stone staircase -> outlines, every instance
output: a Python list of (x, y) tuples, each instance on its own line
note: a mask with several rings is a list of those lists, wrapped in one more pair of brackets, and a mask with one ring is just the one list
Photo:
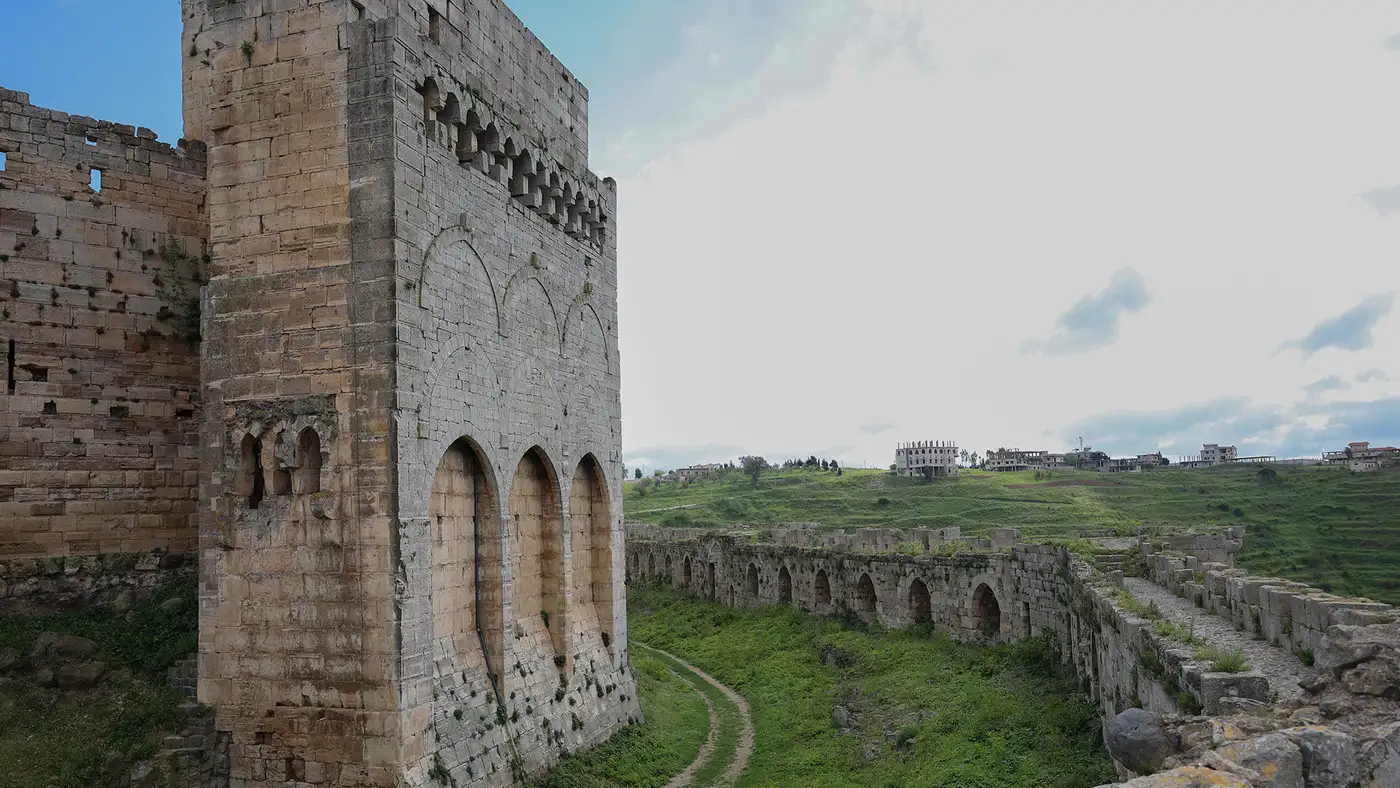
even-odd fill
[(1107, 573), (1115, 571), (1122, 571), (1127, 560), (1127, 555), (1120, 553), (1098, 553), (1091, 556), (1091, 564), (1097, 569), (1102, 572)]

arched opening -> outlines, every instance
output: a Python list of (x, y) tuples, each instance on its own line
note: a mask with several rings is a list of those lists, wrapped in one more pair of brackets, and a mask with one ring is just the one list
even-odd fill
[(433, 638), (450, 638), (461, 668), (483, 668), (497, 675), (505, 658), (504, 626), (501, 622), (501, 520), (496, 501), (496, 488), (478, 448), (464, 437), (447, 448), (433, 476), (433, 490), (428, 498), (428, 526), (433, 544)]
[(759, 576), (758, 571), (755, 565), (751, 563), (747, 567), (745, 586), (747, 595), (756, 600), (759, 592)]
[(272, 495), (285, 495), (292, 492), (292, 475), (291, 470), (283, 459), (287, 438), (285, 431), (279, 431), (276, 436), (273, 455), (274, 465), (272, 477)]
[(715, 563), (709, 561), (708, 566), (708, 582), (706, 587), (709, 596), (712, 600), (717, 598), (716, 567)]
[(264, 474), (262, 462), (262, 450), (261, 441), (252, 434), (245, 434), (240, 444), (239, 461), (239, 471), (236, 488), (237, 494), (246, 498), (249, 509), (257, 509), (266, 494)]
[(689, 587), (692, 582), (692, 566), (690, 558), (686, 557), (683, 564), (683, 585)]
[(780, 604), (790, 604), (792, 601), (792, 589), (791, 576), (786, 566), (781, 566), (778, 578), (778, 596)]
[(672, 558), (668, 555), (664, 557), (663, 576), (669, 579), (673, 576), (672, 569)]
[(500, 519), (495, 488), (479, 450), (465, 437), (454, 443), (445, 453), (435, 473), (429, 502), (429, 525), (432, 542), (431, 596), (434, 638), (451, 638), (459, 665), (464, 668), (482, 667), (497, 675), (504, 659), (502, 615)]
[(609, 504), (601, 470), (594, 456), (590, 453), (581, 460), (573, 477), (570, 506), (572, 536), (573, 592), (574, 615), (581, 623), (596, 619), (607, 643), (612, 643), (613, 590), (612, 583), (612, 531)]
[(992, 638), (998, 635), (1000, 631), (1001, 615), (999, 604), (993, 591), (986, 583), (980, 583), (974, 591), (972, 602), (972, 614), (977, 628), (985, 637)]
[(648, 555), (648, 576), (653, 578), (656, 574), (656, 558), (654, 554)]
[(916, 578), (910, 585), (908, 597), (908, 604), (912, 621), (917, 624), (931, 622), (931, 599), (926, 584), (920, 579)]
[(436, 113), (437, 128), (441, 137), (439, 141), (443, 146), (455, 152), (459, 146), (457, 136), (459, 128), (458, 123), (460, 119), (460, 107), (457, 97), (454, 93), (448, 92), (443, 102), (443, 107)]
[(442, 108), (443, 103), (439, 89), (434, 78), (428, 77), (419, 91), (422, 98), (423, 108), (424, 133), (427, 140), (437, 141), (437, 112)]
[(527, 451), (518, 463), (509, 498), (510, 513), (514, 529), (512, 544), (512, 564), (513, 606), (517, 625), (528, 634), (545, 633), (547, 642), (538, 643), (541, 650), (552, 648), (555, 655), (566, 655), (565, 634), (569, 631), (565, 617), (563, 580), (564, 576), (560, 497), (554, 474), (543, 451), (536, 446)]
[(814, 583), (814, 603), (816, 608), (820, 610), (829, 607), (831, 603), (831, 590), (828, 576), (824, 570), (820, 569), (816, 572)]
[(299, 494), (319, 493), (322, 462), (320, 440), (318, 433), (312, 427), (306, 427), (299, 433), (296, 451), (297, 468), (293, 480), (293, 492)]
[(863, 573), (860, 577), (857, 586), (857, 609), (864, 613), (876, 613), (877, 601), (876, 592), (869, 574)]

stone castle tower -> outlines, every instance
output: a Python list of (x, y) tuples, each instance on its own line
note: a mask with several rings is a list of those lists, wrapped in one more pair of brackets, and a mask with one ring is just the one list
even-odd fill
[(616, 341), (615, 184), (587, 170), (587, 92), (499, 0), (184, 1), (185, 134), (208, 145), (209, 282), (203, 309), (200, 699), (218, 709), (219, 729), (229, 731), (234, 784), (310, 778), (341, 785), (429, 784), (431, 774), (459, 785), (503, 784), (604, 739), (639, 713), (627, 657), (620, 500), (620, 415)]
[(587, 170), (587, 92), (499, 0), (182, 0), (185, 140), (172, 148), (146, 130), (31, 106), (26, 94), (0, 88), (0, 266), (8, 292), (0, 332), (8, 366), (0, 404), (0, 560), (22, 567), (0, 586), (0, 606), (87, 574), (178, 570), (185, 554), (198, 553), (200, 609), (198, 698), (215, 709), (215, 727), (228, 746), (231, 785), (506, 785), (599, 742), (640, 716), (627, 650), (622, 524), (614, 183)]
[(184, 0), (185, 134), (208, 145), (209, 282), (203, 303), (200, 529), (201, 609), (199, 698), (217, 709), (219, 730), (228, 731), (234, 785), (302, 780), (340, 785), (504, 784), (602, 740), (640, 714), (628, 665), (620, 495), (620, 415), (616, 333), (615, 183), (587, 170), (587, 92), (499, 0)]

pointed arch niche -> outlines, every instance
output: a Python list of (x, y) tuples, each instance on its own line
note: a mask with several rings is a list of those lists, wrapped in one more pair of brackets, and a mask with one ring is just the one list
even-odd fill
[(569, 631), (565, 617), (564, 575), (560, 496), (552, 464), (541, 448), (536, 445), (526, 452), (518, 463), (509, 498), (510, 519), (513, 531), (511, 540), (513, 605), (516, 622), (524, 625), (527, 632), (547, 631), (554, 655), (569, 655), (565, 634)]
[(606, 646), (611, 647), (613, 616), (612, 550), (611, 516), (604, 476), (594, 455), (588, 453), (580, 462), (573, 477), (570, 505), (572, 537), (573, 595), (574, 615), (582, 625), (591, 627), (591, 621), (596, 620)]
[(460, 668), (482, 667), (495, 674), (504, 660), (502, 614), (500, 518), (495, 485), (475, 443), (464, 437), (447, 449), (435, 473), (429, 504), (429, 516), (432, 539), (432, 617), (434, 638), (451, 638)]

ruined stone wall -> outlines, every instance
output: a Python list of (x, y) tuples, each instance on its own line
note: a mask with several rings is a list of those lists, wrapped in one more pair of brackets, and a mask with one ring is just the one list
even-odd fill
[[(383, 41), (394, 125), (393, 182), (397, 269), (397, 448), (400, 516), (401, 624), (405, 759), (410, 784), (428, 784), (436, 768), (461, 785), (509, 782), (511, 772), (533, 774), (641, 717), (628, 662), (622, 557), (620, 423), (616, 304), (615, 185), (587, 171), (587, 92), (507, 8), (491, 2), (425, 4), (403, 2), (394, 18), (374, 23), (376, 41)], [(444, 558), (467, 575), (452, 594), (439, 593)], [(459, 508), (477, 517), (442, 517), (452, 506), (454, 477)]]
[(1126, 610), (1117, 602), (1110, 578), (1094, 578), (1089, 567), (1060, 547), (1021, 544), (996, 552), (964, 553), (949, 557), (858, 553), (747, 542), (723, 535), (674, 540), (663, 529), (647, 531), (656, 539), (629, 538), (627, 545), (628, 580), (659, 581), (729, 605), (792, 604), (813, 614), (850, 614), (894, 628), (925, 622), (964, 641), (1003, 642), (1026, 636), (1047, 636), (1106, 718), (1135, 705), (1156, 713), (1178, 712), (1186, 696), (1210, 713), (1218, 712), (1231, 696), (1266, 701), (1270, 695), (1267, 680), (1257, 672), (1217, 673), (1190, 651), (1156, 634), (1149, 623)]
[(33, 106), (26, 94), (0, 88), (0, 339), (6, 370), (0, 394), (0, 558), (41, 558), (121, 553), (133, 556), (156, 548), (181, 554), (194, 546), (197, 475), (199, 290), (205, 278), (205, 151), (198, 143), (174, 147), (158, 142), (152, 131)]
[(1193, 556), (1158, 553), (1147, 556), (1148, 577), (1179, 596), (1192, 601), (1198, 606), (1295, 655), (1306, 655), (1308, 662), (1321, 649), (1328, 630), (1335, 625), (1360, 626), (1394, 621), (1400, 614), (1389, 604), (1331, 594), (1302, 583), (1283, 579), (1248, 575), (1247, 571), (1223, 564), (1199, 560)]

